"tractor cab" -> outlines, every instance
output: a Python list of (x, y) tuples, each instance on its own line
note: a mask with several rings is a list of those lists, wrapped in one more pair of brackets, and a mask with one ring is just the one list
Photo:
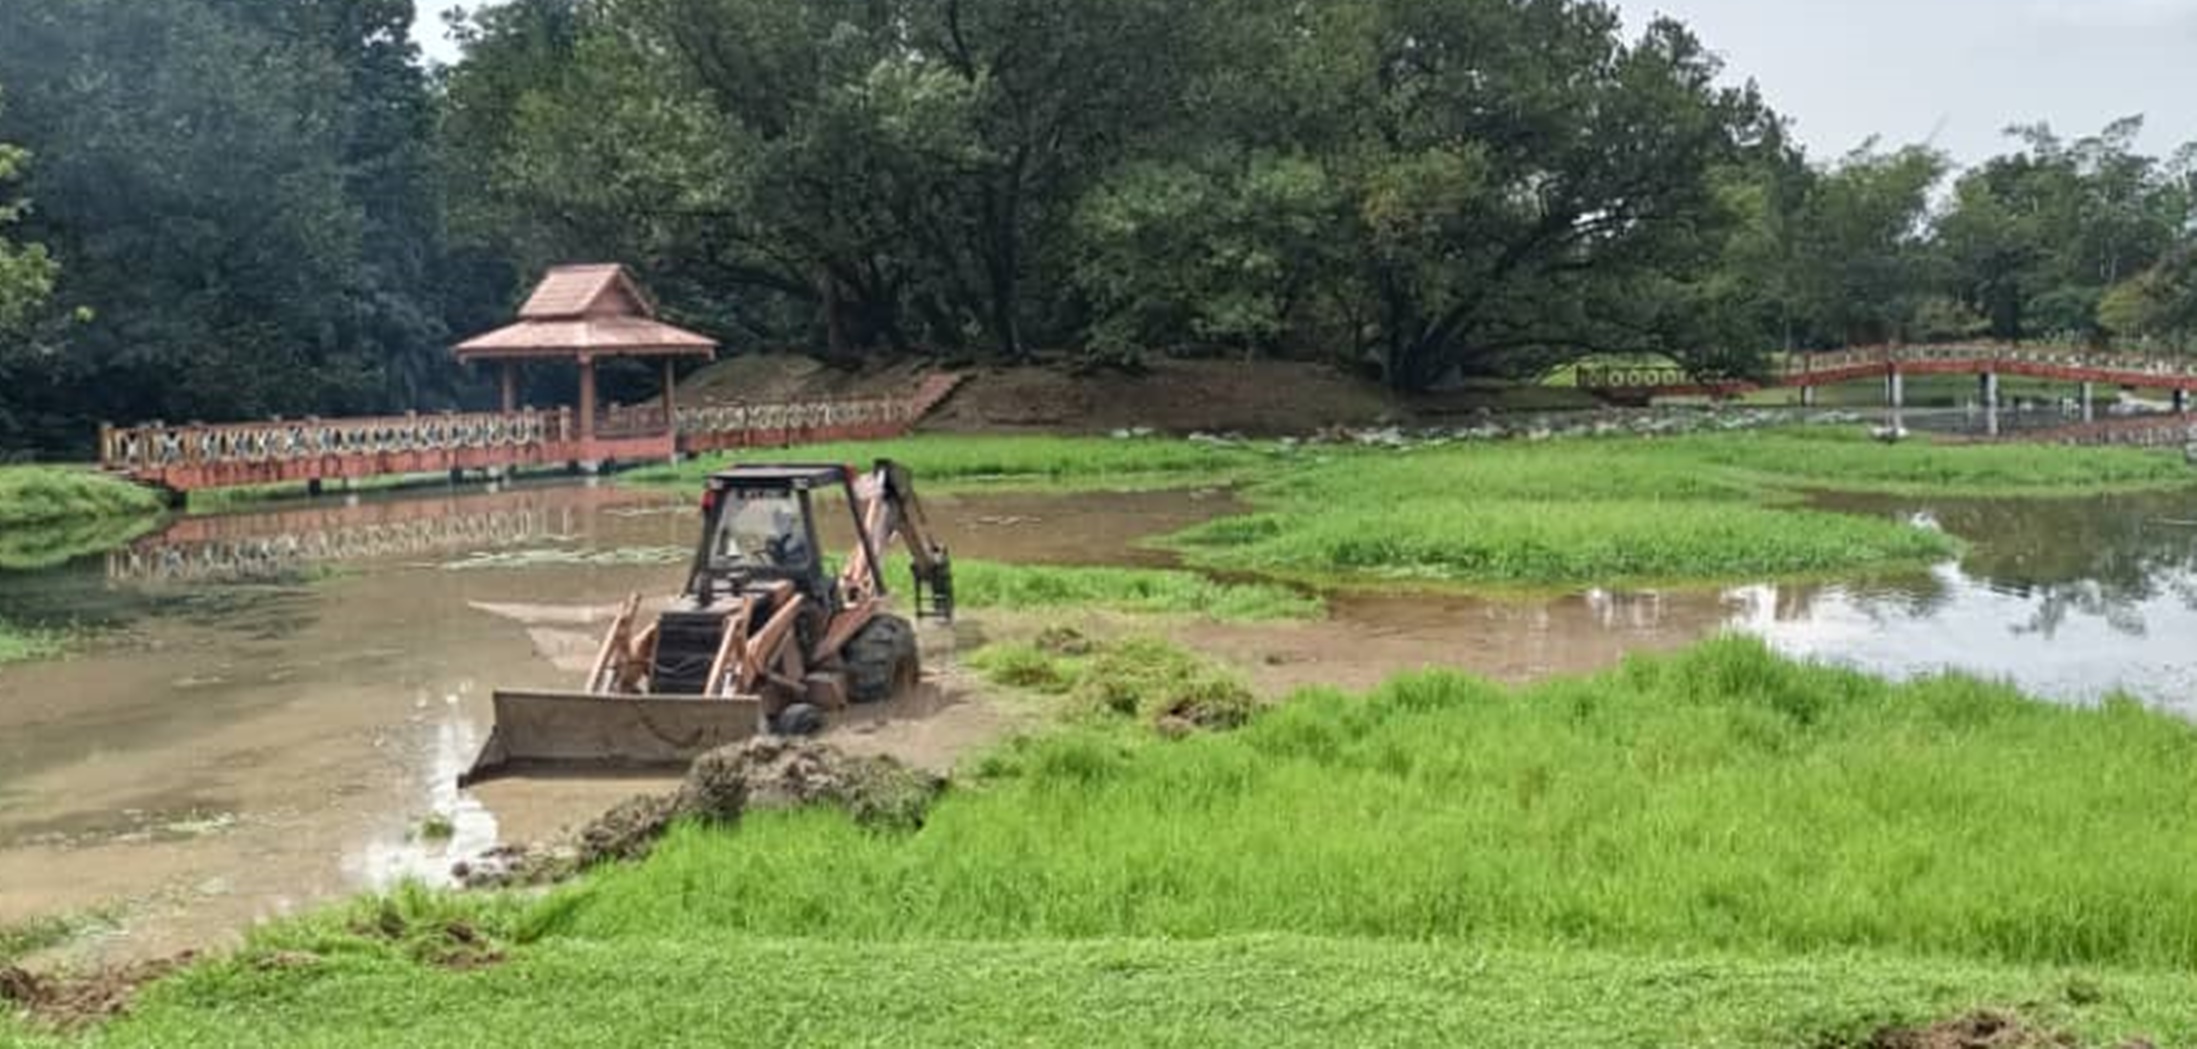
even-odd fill
[(703, 545), (697, 553), (688, 594), (703, 609), (723, 598), (738, 597), (786, 583), (828, 615), (838, 613), (841, 596), (822, 554), (814, 501), (816, 493), (836, 490), (842, 494), (856, 535), (862, 535), (861, 521), (854, 514), (853, 478), (848, 468), (833, 466), (761, 466), (735, 468), (712, 476), (705, 491)]

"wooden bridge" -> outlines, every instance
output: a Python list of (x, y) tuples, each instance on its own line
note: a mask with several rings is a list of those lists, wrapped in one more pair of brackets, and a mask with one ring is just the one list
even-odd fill
[(1899, 407), (1904, 401), (1904, 378), (1915, 375), (1966, 374), (1979, 378), (1979, 400), (1996, 403), (1999, 377), (2013, 375), (2065, 382), (2084, 387), (2082, 400), (2088, 404), (2090, 386), (2168, 390), (2178, 411), (2187, 409), (2191, 391), (2197, 390), (2197, 356), (2154, 356), (2041, 345), (1972, 342), (1924, 345), (1867, 347), (1834, 352), (1792, 354), (1765, 379), (1730, 379), (1698, 375), (1676, 365), (1584, 365), (1577, 369), (1579, 387), (1615, 402), (1644, 401), (1658, 397), (1691, 396), (1732, 397), (1766, 387), (1799, 388), (1804, 404), (1813, 402), (1816, 388), (1858, 381), (1881, 380), (1886, 384), (1887, 403)]
[(676, 408), (669, 420), (665, 406), (613, 407), (587, 422), (571, 408), (473, 413), (415, 414), (374, 418), (277, 420), (249, 423), (102, 427), (99, 440), (102, 466), (115, 474), (174, 493), (229, 487), (302, 483), (317, 489), (325, 482), (389, 475), (487, 473), (550, 468), (602, 468), (616, 463), (665, 462), (680, 456), (753, 447), (781, 447), (812, 442), (887, 438), (904, 434), (961, 385), (963, 375), (939, 373), (928, 377), (906, 398), (825, 399)]

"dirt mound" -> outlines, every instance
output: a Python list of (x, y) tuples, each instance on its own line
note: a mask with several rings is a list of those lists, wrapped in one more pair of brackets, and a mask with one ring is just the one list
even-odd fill
[(680, 383), (680, 403), (697, 405), (727, 403), (784, 401), (828, 397), (901, 397), (910, 395), (925, 374), (943, 369), (934, 361), (917, 359), (884, 366), (852, 368), (838, 367), (808, 356), (784, 354), (744, 354), (713, 364)]
[(682, 811), (716, 818), (737, 791), (745, 791), (739, 800), (745, 807), (768, 810), (827, 805), (842, 807), (864, 826), (905, 829), (920, 828), (930, 805), (947, 785), (943, 776), (911, 768), (887, 756), (856, 757), (815, 741), (768, 737), (707, 754), (695, 763), (680, 793)]
[(39, 1024), (62, 1029), (74, 1029), (123, 1014), (145, 986), (190, 963), (195, 955), (187, 953), (174, 958), (105, 969), (82, 975), (62, 977), (44, 976), (11, 966), (0, 968), (0, 1002), (12, 1006), (15, 1011)]
[(766, 737), (711, 752), (696, 760), (676, 794), (635, 796), (584, 826), (574, 841), (560, 844), (504, 846), (453, 867), (453, 876), (469, 889), (554, 884), (599, 863), (643, 859), (676, 822), (686, 820), (722, 824), (735, 822), (747, 811), (830, 805), (841, 807), (867, 827), (919, 829), (931, 804), (946, 786), (942, 776), (909, 768), (889, 757), (857, 757), (814, 741)]
[(945, 432), (1037, 431), (1098, 433), (1145, 427), (1168, 433), (1237, 432), (1254, 435), (1303, 435), (1330, 426), (1372, 426), (1405, 419), (1413, 413), (1378, 386), (1324, 365), (1284, 361), (1156, 360), (1141, 374), (1107, 371), (1084, 373), (1065, 363), (965, 369), (922, 358), (881, 366), (841, 368), (805, 356), (749, 354), (722, 361), (690, 377), (680, 388), (681, 403), (700, 404), (848, 397), (902, 397), (911, 395), (925, 375), (948, 370), (965, 372), (969, 380), (923, 424), (923, 429)]
[(1282, 361), (1157, 360), (1143, 373), (1100, 372), (1082, 375), (1069, 368), (1042, 365), (980, 370), (922, 425), (925, 430), (950, 432), (1031, 431), (1101, 433), (1124, 429), (1148, 428), (1166, 433), (1233, 432), (1262, 436), (1307, 434), (1329, 426), (1372, 426), (1405, 418), (1411, 413), (1377, 386), (1323, 365)]
[[(1858, 1049), (2073, 1049), (2083, 1044), (2071, 1034), (2041, 1030), (2008, 1013), (1981, 1011), (1963, 1017), (1924, 1027), (1890, 1027), (1881, 1029), (1860, 1045)], [(2152, 1049), (2150, 1043), (2139, 1040), (2122, 1044), (2121, 1049)]]

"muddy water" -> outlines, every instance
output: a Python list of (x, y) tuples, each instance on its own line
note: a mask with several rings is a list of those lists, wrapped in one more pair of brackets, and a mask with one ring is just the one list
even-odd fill
[[(502, 839), (536, 839), (591, 816), (647, 783), (584, 780), (497, 784), (461, 797), (452, 782), (478, 751), (488, 724), (487, 697), (495, 686), (568, 687), (591, 657), (609, 610), (628, 594), (675, 591), (695, 534), (690, 500), (611, 486), (558, 486), (318, 503), (178, 522), (161, 535), (54, 567), (0, 573), (0, 619), (37, 626), (99, 628), (68, 660), (0, 667), (0, 926), (45, 914), (94, 910), (114, 915), (119, 931), (90, 938), (75, 950), (92, 960), (154, 955), (220, 941), (253, 921), (364, 887), (445, 874), (452, 860)], [(1174, 493), (1070, 498), (1018, 495), (930, 499), (932, 516), (956, 548), (989, 558), (1048, 563), (1142, 563), (1161, 559), (1135, 544), (1232, 510), (1225, 496)], [(868, 712), (841, 729), (847, 746), (939, 765), (1010, 728), (1014, 719), (956, 691), (948, 678), (911, 707)], [(455, 840), (427, 844), (414, 832), (429, 813), (454, 817)], [(828, 515), (829, 530), (843, 546), (852, 529)], [(925, 639), (932, 652), (952, 652), (948, 637)]]
[[(140, 957), (223, 941), (256, 920), (407, 876), (438, 877), (454, 858), (498, 840), (537, 838), (584, 819), (646, 783), (591, 781), (503, 783), (461, 796), (450, 784), (483, 740), (494, 686), (566, 687), (590, 657), (607, 610), (628, 594), (675, 590), (695, 524), (687, 499), (619, 488), (567, 486), (328, 503), (186, 522), (128, 547), (49, 568), (0, 573), (0, 619), (101, 628), (69, 660), (0, 668), (0, 925), (50, 913), (104, 911), (118, 926), (70, 948), (81, 959)], [(2197, 497), (2169, 496), (2034, 503), (1831, 500), (1842, 511), (1927, 520), (1975, 544), (1962, 561), (1906, 577), (1671, 593), (1592, 592), (1532, 603), (1452, 597), (1337, 596), (1331, 620), (1311, 624), (1184, 626), (1183, 639), (1238, 663), (1270, 692), (1316, 682), (1363, 689), (1401, 670), (1444, 665), (1516, 680), (1607, 666), (1628, 652), (1679, 647), (1726, 628), (1756, 631), (1784, 649), (1900, 674), (1951, 666), (2012, 677), (2049, 696), (2080, 702), (2121, 686), (2161, 704), (2197, 706), (2190, 642), (2197, 629)], [(1237, 509), (1221, 494), (1150, 493), (1096, 496), (995, 495), (930, 499), (933, 518), (963, 556), (1034, 563), (1165, 563), (1139, 542)], [(839, 729), (846, 745), (940, 765), (1016, 726), (1016, 712), (991, 706), (951, 667), (956, 634), (925, 638), (946, 666), (924, 699)], [(425, 844), (411, 833), (429, 812), (455, 817), (456, 840)], [(958, 637), (980, 638), (988, 625), (978, 612)]]

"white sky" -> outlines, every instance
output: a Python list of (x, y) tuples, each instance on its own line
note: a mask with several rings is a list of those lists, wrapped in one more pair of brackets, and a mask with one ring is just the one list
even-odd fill
[(2124, 115), (2148, 117), (2144, 147), (2161, 155), (2197, 137), (2197, 0), (1619, 0), (1635, 21), (1662, 10), (1689, 24), (1710, 48), (1725, 56), (1731, 77), (1757, 79), (1774, 107), (1794, 121), (1799, 135), (1820, 158), (1836, 157), (1876, 133), (1892, 146), (1930, 139), (1965, 163), (2000, 151), (2008, 124), (2047, 121), (2066, 138), (2087, 134)]
[[(2149, 120), (2144, 146), (2160, 155), (2197, 138), (2197, 0), (1616, 0), (1636, 23), (1663, 11), (1682, 19), (1727, 60), (1732, 78), (1759, 80), (1771, 104), (1794, 121), (1800, 137), (1820, 159), (1836, 158), (1874, 134), (1894, 146), (1928, 139), (1966, 163), (2000, 150), (2002, 128), (2043, 119), (2069, 138), (2096, 131), (2118, 117), (2143, 113)], [(439, 15), (452, 5), (478, 6), (481, 0), (420, 0), (419, 39), (428, 57), (442, 62), (456, 58)]]

